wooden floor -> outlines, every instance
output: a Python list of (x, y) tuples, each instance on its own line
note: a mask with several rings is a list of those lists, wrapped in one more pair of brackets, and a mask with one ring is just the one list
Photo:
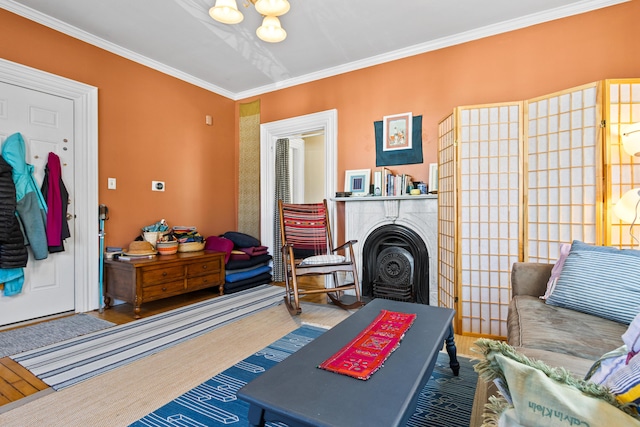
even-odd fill
[[(10, 409), (11, 405), (18, 404), (24, 398), (50, 389), (47, 385), (9, 357), (0, 358), (0, 412), (4, 409)], [(205, 289), (187, 294), (143, 304), (141, 308), (141, 316), (145, 317), (215, 297), (218, 294), (209, 289)], [(95, 311), (86, 313), (116, 324), (122, 324), (134, 321), (133, 314), (133, 308), (131, 304), (122, 304), (101, 312)], [(477, 338), (456, 335), (455, 340), (459, 355), (473, 356), (469, 350)], [(326, 295), (315, 295), (302, 299), (304, 301), (318, 303), (326, 303)]]
[(9, 357), (0, 358), (0, 406), (19, 400), (25, 397), (47, 389), (50, 387), (31, 373)]

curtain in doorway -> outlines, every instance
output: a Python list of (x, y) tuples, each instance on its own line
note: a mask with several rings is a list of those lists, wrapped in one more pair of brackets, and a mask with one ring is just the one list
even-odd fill
[(239, 105), (239, 147), (238, 212), (238, 231), (260, 239), (260, 233), (260, 118), (260, 99), (249, 103)]
[(278, 200), (282, 200), (285, 203), (291, 203), (290, 187), (289, 146), (289, 139), (285, 138), (276, 140), (275, 163), (275, 188), (274, 211), (274, 228), (273, 269), (273, 280), (281, 283), (284, 279), (283, 263), (281, 249), (282, 244), (279, 213), (278, 208)]

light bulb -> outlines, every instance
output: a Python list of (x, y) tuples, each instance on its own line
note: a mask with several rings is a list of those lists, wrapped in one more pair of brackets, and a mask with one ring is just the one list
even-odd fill
[(274, 16), (266, 16), (263, 21), (262, 25), (256, 31), (257, 36), (262, 40), (268, 42), (274, 43), (279, 42), (285, 39), (287, 35), (285, 30), (281, 27), (280, 22), (278, 18)]
[(280, 16), (288, 12), (290, 8), (290, 3), (286, 0), (259, 0), (255, 3), (255, 7), (258, 12), (259, 13), (264, 16)]
[(229, 24), (235, 24), (241, 22), (244, 18), (242, 13), (238, 10), (236, 0), (216, 0), (215, 6), (211, 7), (209, 11), (209, 15), (215, 20), (222, 23)]

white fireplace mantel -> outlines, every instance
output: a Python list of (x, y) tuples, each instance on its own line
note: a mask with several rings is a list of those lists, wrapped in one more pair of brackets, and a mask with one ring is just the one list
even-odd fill
[(362, 277), (362, 253), (365, 241), (373, 231), (382, 226), (392, 224), (404, 226), (416, 232), (425, 243), (429, 256), (429, 299), (430, 305), (438, 305), (437, 268), (438, 264), (437, 255), (437, 225), (438, 203), (437, 195), (422, 195), (416, 196), (382, 197), (378, 196), (335, 198), (331, 200), (345, 203), (345, 240), (358, 240), (354, 248), (360, 281)]

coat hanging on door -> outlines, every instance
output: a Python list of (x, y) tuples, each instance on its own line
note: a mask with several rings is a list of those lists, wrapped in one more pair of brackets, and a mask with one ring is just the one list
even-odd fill
[(46, 230), (48, 249), (50, 253), (60, 252), (64, 251), (63, 241), (70, 236), (69, 227), (67, 221), (67, 213), (69, 194), (63, 181), (60, 162), (60, 158), (54, 153), (50, 152), (48, 156), (48, 161), (45, 170), (45, 174), (42, 189), (42, 194), (47, 204), (47, 226)]
[(13, 169), (13, 179), (16, 189), (17, 211), (27, 242), (31, 247), (36, 260), (48, 258), (48, 249), (46, 235), (46, 204), (33, 175), (34, 169), (33, 165), (26, 163), (26, 152), (24, 140), (20, 133), (15, 133), (7, 138), (2, 145), (2, 156)]
[(15, 187), (12, 177), (12, 167), (0, 156), (0, 283), (4, 284), (4, 296), (14, 295), (21, 292), (24, 281), (24, 276), (23, 267), (27, 265), (28, 255), (27, 250), (24, 244), (24, 240), (16, 214), (16, 204), (17, 206)]

